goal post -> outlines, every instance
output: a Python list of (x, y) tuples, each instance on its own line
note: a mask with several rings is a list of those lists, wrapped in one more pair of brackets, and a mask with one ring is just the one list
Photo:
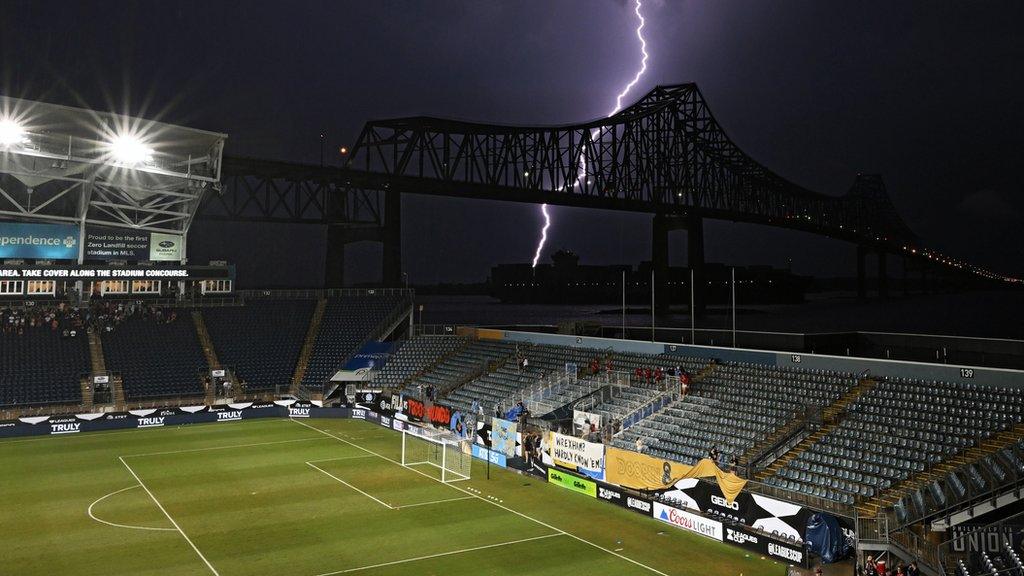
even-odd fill
[(420, 433), (413, 433), (408, 430), (402, 430), (402, 441), (401, 464), (406, 467), (425, 465), (433, 466), (440, 470), (440, 481), (445, 482), (456, 482), (470, 479), (472, 465), (471, 446), (467, 439), (458, 439), (421, 428)]

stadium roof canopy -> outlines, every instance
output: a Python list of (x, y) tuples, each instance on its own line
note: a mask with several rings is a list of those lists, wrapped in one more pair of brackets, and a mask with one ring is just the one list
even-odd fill
[(8, 218), (102, 225), (160, 232), (187, 233), (205, 191), (219, 188), (222, 153), (226, 135), (117, 114), (0, 96), (0, 218)]

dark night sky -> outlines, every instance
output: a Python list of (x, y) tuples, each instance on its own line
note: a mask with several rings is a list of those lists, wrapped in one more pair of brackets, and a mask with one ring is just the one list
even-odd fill
[[(366, 119), (423, 114), (508, 123), (567, 123), (605, 115), (639, 62), (631, 5), (621, 0), (288, 2), (162, 1), (158, 2), (53, 2), (6, 0), (0, 19), (3, 94), (124, 111), (230, 134), (228, 154), (317, 162), (319, 132), (327, 131), (331, 150), (352, 141)], [(1024, 2), (939, 2), (705, 1), (646, 0), (651, 67), (629, 102), (657, 83), (697, 81), (720, 123), (748, 154), (795, 182), (831, 195), (845, 192), (857, 172), (883, 173), (893, 201), (910, 226), (933, 246), (1006, 272), (1024, 273), (1024, 173), (1020, 169), (1024, 147), (1024, 110), (1021, 105)], [(411, 196), (404, 200), (404, 262), (413, 282), (482, 280), (493, 263), (530, 259), (540, 223), (536, 206)], [(319, 282), (323, 235), (317, 228), (206, 226), (194, 230), (193, 257), (223, 256), (239, 262), (242, 283), (283, 284), (298, 274), (306, 285)], [(799, 233), (716, 221), (706, 226), (708, 261), (783, 264), (791, 258), (796, 272), (821, 275), (850, 275), (854, 268), (852, 246)], [(555, 207), (551, 247), (570, 247), (591, 263), (636, 262), (649, 257), (649, 216)], [(354, 247), (350, 273), (355, 280), (370, 280), (379, 274), (371, 262), (376, 246)], [(261, 253), (281, 263), (256, 269), (252, 254)], [(680, 236), (672, 258), (682, 263), (684, 239)]]

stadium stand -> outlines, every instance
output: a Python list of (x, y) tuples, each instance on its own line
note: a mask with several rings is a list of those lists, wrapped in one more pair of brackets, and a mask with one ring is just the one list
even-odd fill
[(503, 363), (510, 360), (515, 350), (515, 345), (507, 342), (487, 340), (473, 340), (467, 345), (445, 358), (430, 369), (410, 380), (404, 389), (405, 393), (421, 396), (421, 388), (433, 387), (438, 398), (445, 396), (458, 387), (489, 370), (491, 365)]
[(407, 297), (395, 295), (360, 295), (358, 296), (345, 296), (328, 299), (322, 320), (302, 383), (306, 387), (315, 387), (327, 381), (362, 344), (370, 338), (376, 337), (383, 328), (382, 324), (388, 320), (398, 307), (408, 305)]
[[(841, 423), (767, 480), (771, 484), (850, 504), (860, 499), (870, 499), (906, 480), (912, 475), (922, 473), (988, 438), (1021, 422), (1024, 406), (1024, 395), (1020, 389), (985, 388), (969, 384), (891, 378), (885, 379), (850, 406)], [(950, 480), (954, 492), (964, 477), (955, 474)], [(919, 504), (913, 504), (924, 512), (924, 494), (917, 492)], [(937, 500), (948, 499), (949, 494), (935, 494)]]
[(191, 316), (187, 311), (171, 309), (151, 309), (142, 306), (130, 309), (126, 306), (124, 311), (100, 318), (106, 366), (109, 370), (120, 373), (124, 383), (125, 399), (132, 400), (150, 398), (204, 395), (201, 378), (208, 368)]
[(468, 344), (468, 339), (459, 337), (449, 336), (420, 335), (402, 342), (382, 370), (376, 375), (375, 382), (383, 388), (392, 389), (403, 389), (408, 381), (418, 374), (435, 365), (444, 358), (454, 353)]
[(858, 381), (851, 374), (827, 371), (807, 371), (741, 363), (731, 364), (718, 364), (701, 380), (692, 384), (687, 395), (672, 405), (624, 432), (614, 442), (622, 448), (633, 448), (639, 436), (651, 453), (657, 456), (692, 463), (706, 457), (713, 447), (719, 449), (721, 463), (741, 455), (791, 420), (808, 405), (825, 406), (834, 402)]
[(239, 382), (245, 382), (246, 391), (288, 390), (291, 382), (315, 304), (315, 300), (271, 300), (249, 299), (244, 306), (206, 308), (202, 312), (219, 360), (223, 366), (230, 368)]
[(75, 311), (40, 306), (38, 309), (19, 309), (5, 308), (0, 311), (0, 406), (28, 406), (55, 403), (74, 404), (82, 402), (80, 378), (90, 372), (88, 342), (83, 325), (83, 318)]

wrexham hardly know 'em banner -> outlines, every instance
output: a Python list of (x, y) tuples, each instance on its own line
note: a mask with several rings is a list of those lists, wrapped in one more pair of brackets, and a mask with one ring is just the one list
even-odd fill
[(679, 480), (689, 478), (715, 477), (727, 501), (731, 503), (742, 490), (746, 482), (731, 472), (723, 472), (710, 459), (705, 459), (692, 466), (656, 458), (640, 453), (608, 446), (606, 454), (605, 481), (624, 487), (642, 490), (661, 490), (672, 487)]
[(558, 465), (575, 470), (592, 478), (600, 480), (604, 480), (604, 452), (605, 448), (603, 444), (588, 442), (579, 438), (549, 431), (548, 444), (553, 461)]

